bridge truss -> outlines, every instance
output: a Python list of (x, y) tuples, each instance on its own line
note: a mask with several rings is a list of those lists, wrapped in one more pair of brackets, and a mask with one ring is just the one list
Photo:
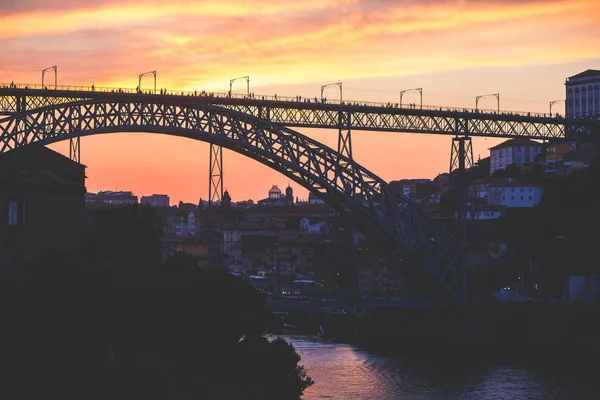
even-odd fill
[(404, 109), (387, 105), (332, 104), (315, 101), (234, 98), (229, 96), (201, 95), (160, 95), (136, 93), (0, 88), (0, 125), (0, 153), (37, 143), (47, 144), (70, 139), (71, 151), (79, 153), (79, 136), (117, 132), (152, 132), (187, 137), (230, 149), (254, 159), (280, 172), (304, 187), (357, 215), (365, 226), (375, 227), (420, 265), (437, 278), (454, 300), (462, 302), (467, 300), (465, 270), (465, 246), (464, 235), (458, 240), (407, 198), (393, 191), (387, 183), (357, 163), (351, 158), (289, 128), (294, 127), (327, 128), (398, 132), (450, 134), (454, 136), (523, 137), (534, 139), (566, 139), (566, 130), (587, 137), (597, 135), (600, 122), (510, 114), (479, 113), (472, 110)]
[(392, 190), (387, 183), (354, 161), (332, 149), (286, 127), (229, 109), (212, 105), (181, 106), (150, 102), (144, 97), (127, 102), (95, 100), (48, 106), (13, 115), (0, 120), (0, 152), (5, 152), (36, 143), (47, 144), (80, 136), (116, 132), (154, 132), (192, 138), (225, 147), (254, 159), (282, 173), (313, 192), (350, 208), (370, 225), (374, 225), (417, 262), (438, 278), (456, 301), (465, 297), (457, 261), (463, 247), (458, 241), (411, 201)]
[[(433, 106), (425, 106), (421, 109), (402, 108), (390, 103), (342, 102), (326, 102), (316, 99), (262, 96), (234, 96), (226, 94), (179, 92), (172, 94), (147, 94), (99, 88), (93, 91), (86, 88), (50, 90), (34, 89), (35, 85), (29, 85), (29, 89), (0, 87), (0, 116), (53, 105), (70, 103), (86, 100), (97, 100), (129, 102), (142, 96), (149, 102), (177, 104), (184, 107), (206, 104), (222, 107), (288, 127), (299, 128), (315, 128), (414, 133), (421, 133), (506, 138), (527, 138), (535, 140), (564, 139), (567, 132), (576, 132), (581, 135), (598, 135), (600, 121), (585, 119), (568, 119), (558, 116), (521, 112), (464, 109)], [(350, 143), (341, 143), (342, 155), (352, 155)]]

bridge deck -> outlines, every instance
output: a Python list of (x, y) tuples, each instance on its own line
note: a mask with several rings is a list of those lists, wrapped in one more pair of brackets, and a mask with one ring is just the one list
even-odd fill
[(439, 106), (425, 106), (417, 108), (407, 108), (395, 103), (382, 103), (359, 101), (343, 101), (312, 98), (260, 95), (240, 95), (208, 92), (164, 91), (157, 94), (148, 91), (140, 92), (133, 89), (109, 88), (94, 88), (82, 86), (59, 86), (55, 89), (44, 89), (39, 85), (11, 84), (0, 84), (0, 114), (10, 115), (25, 109), (39, 108), (68, 103), (101, 100), (117, 103), (153, 103), (170, 104), (176, 107), (205, 104), (216, 105), (290, 127), (316, 128), (460, 135), (490, 137), (544, 139), (565, 139), (567, 132), (574, 133), (570, 139), (595, 141), (600, 134), (600, 120), (567, 119), (557, 114), (550, 116), (539, 113), (474, 109)]

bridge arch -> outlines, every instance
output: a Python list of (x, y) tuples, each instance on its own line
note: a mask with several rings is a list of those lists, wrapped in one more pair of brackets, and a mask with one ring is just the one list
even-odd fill
[(355, 212), (366, 222), (377, 227), (405, 253), (437, 278), (454, 298), (460, 301), (465, 298), (465, 286), (458, 265), (458, 259), (463, 247), (457, 240), (411, 201), (393, 190), (386, 182), (357, 163), (334, 150), (300, 133), (269, 121), (204, 102), (189, 104), (176, 104), (167, 97), (164, 101), (148, 100), (141, 96), (129, 101), (102, 99), (80, 101), (33, 109), (0, 119), (0, 153), (33, 144), (49, 144), (76, 137), (123, 132), (149, 132), (184, 137), (216, 144), (256, 160), (283, 174), (314, 193), (323, 194), (335, 206), (343, 205)]

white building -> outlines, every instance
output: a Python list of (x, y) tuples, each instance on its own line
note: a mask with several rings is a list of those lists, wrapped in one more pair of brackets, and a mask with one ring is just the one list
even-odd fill
[(504, 206), (510, 208), (526, 208), (538, 205), (541, 200), (543, 192), (543, 187), (539, 185), (514, 182), (510, 182), (505, 184), (499, 184), (490, 186), (488, 192), (488, 205), (493, 206)]
[[(505, 214), (505, 207), (501, 206), (485, 206), (481, 207), (478, 207), (467, 210), (464, 217), (468, 220), (476, 220), (480, 221), (487, 220), (493, 220), (497, 219), (501, 217)], [(458, 217), (458, 213), (455, 213), (455, 216)]]
[(595, 70), (589, 69), (571, 77), (567, 78), (565, 83), (566, 89), (566, 117), (600, 117), (600, 70)]
[(194, 212), (190, 211), (187, 217), (187, 234), (192, 236), (195, 235), (196, 219)]
[(233, 226), (223, 230), (223, 250), (227, 260), (229, 270), (234, 272), (243, 273), (244, 271), (242, 259), (242, 230), (237, 227)]
[(302, 218), (300, 221), (300, 232), (308, 234), (323, 234), (327, 233), (327, 223), (323, 221), (318, 222), (311, 224), (308, 218)]
[(497, 170), (503, 170), (509, 165), (514, 164), (520, 167), (535, 161), (535, 157), (542, 152), (542, 145), (539, 143), (529, 139), (521, 138), (517, 138), (508, 140), (494, 147), (490, 148), (490, 174)]

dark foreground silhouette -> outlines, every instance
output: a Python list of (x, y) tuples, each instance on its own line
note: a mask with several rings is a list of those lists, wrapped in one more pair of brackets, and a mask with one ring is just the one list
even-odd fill
[[(55, 398), (106, 399), (297, 399), (312, 382), (299, 364), (300, 358), (291, 344), (279, 339), (270, 342), (263, 337), (268, 315), (261, 296), (249, 284), (222, 271), (198, 269), (194, 258), (179, 253), (162, 264), (153, 256), (152, 248), (143, 253), (144, 245), (156, 245), (155, 236), (147, 234), (148, 215), (140, 217), (140, 209), (133, 208), (111, 222), (126, 231), (110, 230), (110, 234), (91, 238), (83, 258), (73, 258), (51, 252), (40, 256), (37, 261), (19, 270), (4, 274), (1, 283), (0, 397), (9, 399)], [(146, 235), (134, 236), (140, 228)]]

